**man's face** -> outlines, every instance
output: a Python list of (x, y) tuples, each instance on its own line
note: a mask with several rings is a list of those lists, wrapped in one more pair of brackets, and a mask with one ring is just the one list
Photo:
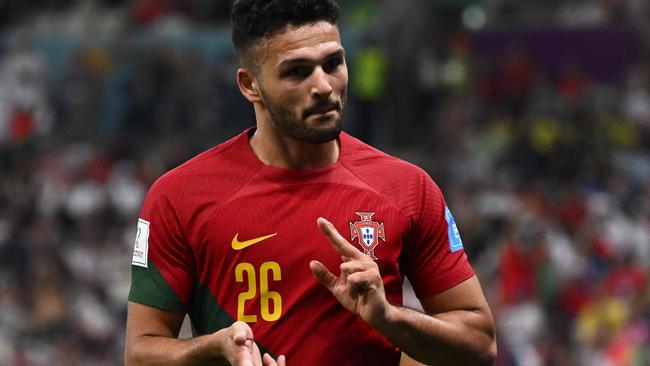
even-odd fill
[(261, 42), (258, 51), (259, 62), (257, 75), (262, 101), (271, 118), (273, 125), (279, 133), (307, 142), (317, 144), (333, 140), (338, 136), (342, 128), (343, 113), (346, 101), (346, 92), (348, 77), (347, 68), (338, 30), (336, 26), (324, 21), (297, 27), (290, 27), (285, 31)]

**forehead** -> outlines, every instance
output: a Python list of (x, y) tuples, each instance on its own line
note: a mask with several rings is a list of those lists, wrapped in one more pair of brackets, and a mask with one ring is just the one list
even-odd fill
[(314, 23), (295, 27), (291, 26), (284, 31), (265, 40), (261, 43), (262, 59), (263, 63), (273, 66), (278, 65), (284, 61), (295, 59), (318, 59), (329, 55), (342, 49), (338, 28), (329, 22), (321, 21)]

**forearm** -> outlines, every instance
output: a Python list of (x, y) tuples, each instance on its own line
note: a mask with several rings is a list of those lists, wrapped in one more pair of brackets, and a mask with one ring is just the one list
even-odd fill
[(492, 365), (496, 354), (496, 345), (491, 318), (489, 314), (484, 314), (479, 311), (463, 310), (457, 310), (439, 314), (429, 315), (405, 308), (390, 305), (387, 309), (385, 316), (378, 321), (371, 325), (393, 343), (399, 347), (406, 353), (417, 360), (429, 364), (480, 365)]
[(225, 336), (223, 330), (213, 334), (201, 336), (189, 339), (180, 339), (162, 336), (146, 335), (139, 336), (126, 346), (126, 366), (132, 366), (159, 365), (171, 366), (179, 365), (217, 365), (222, 364), (227, 365), (223, 356), (220, 338)]

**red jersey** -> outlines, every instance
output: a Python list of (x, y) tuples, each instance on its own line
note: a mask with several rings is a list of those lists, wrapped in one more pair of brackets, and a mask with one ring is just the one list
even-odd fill
[(419, 299), (428, 298), (470, 278), (474, 273), (467, 260), (456, 226), (439, 189), (427, 174), (420, 168), (381, 152), (344, 133), (340, 137), (340, 156), (336, 163), (322, 168), (298, 170), (268, 166), (259, 161), (250, 148), (248, 131), (192, 159), (161, 177), (150, 189), (142, 208), (133, 259), (130, 300), (168, 311), (188, 313), (196, 334), (206, 334), (231, 325), (237, 319), (250, 324), (260, 348), (276, 355), (285, 354), (289, 365), (399, 365), (400, 351), (359, 317), (343, 308), (325, 287), (312, 276), (309, 263), (313, 258), (320, 261), (337, 274), (341, 259), (315, 224), (319, 216), (326, 218), (354, 245), (377, 261), (389, 303), (401, 305), (403, 276), (409, 277)]

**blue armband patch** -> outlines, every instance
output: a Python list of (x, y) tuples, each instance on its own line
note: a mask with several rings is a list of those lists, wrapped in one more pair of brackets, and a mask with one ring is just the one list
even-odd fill
[(459, 231), (456, 224), (453, 216), (447, 206), (445, 209), (445, 216), (448, 226), (448, 233), (450, 249), (452, 253), (463, 249), (463, 244), (460, 235)]

